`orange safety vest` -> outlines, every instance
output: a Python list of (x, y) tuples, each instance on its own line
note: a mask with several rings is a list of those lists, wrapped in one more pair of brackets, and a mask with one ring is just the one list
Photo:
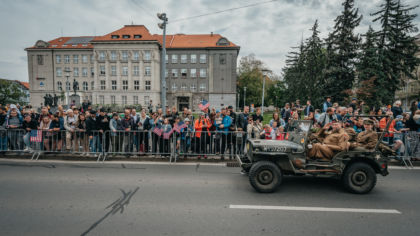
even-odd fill
[[(395, 120), (393, 120), (390, 125), (388, 130), (389, 134), (385, 134), (384, 137), (392, 137), (394, 136), (393, 132), (394, 134), (395, 128), (394, 130)], [(382, 130), (384, 130), (386, 127), (388, 121), (387, 121), (386, 117), (385, 117), (381, 119), (379, 123), (379, 128)]]
[(208, 136), (210, 136), (210, 131), (209, 133), (208, 128), (210, 128), (210, 121), (208, 119), (204, 119), (204, 122), (200, 122), (200, 119), (197, 119), (195, 122), (194, 127), (196, 132), (195, 133), (195, 137), (200, 138), (201, 136), (202, 131), (204, 131), (202, 126), (205, 124), (206, 126), (207, 124), (207, 128), (204, 129), (207, 129)]

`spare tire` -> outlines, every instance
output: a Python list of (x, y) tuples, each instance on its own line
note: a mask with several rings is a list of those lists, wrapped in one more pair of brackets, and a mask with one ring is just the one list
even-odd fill
[(268, 161), (260, 161), (254, 164), (253, 164), (249, 172), (249, 179), (250, 183), (255, 190), (261, 193), (270, 193), (275, 191), (282, 181), (282, 174), (281, 170), (275, 163)]

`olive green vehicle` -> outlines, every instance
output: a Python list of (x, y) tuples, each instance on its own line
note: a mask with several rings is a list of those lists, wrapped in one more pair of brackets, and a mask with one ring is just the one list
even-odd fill
[[(353, 193), (364, 194), (370, 192), (376, 184), (377, 178), (376, 174), (380, 174), (384, 176), (388, 175), (388, 162), (390, 158), (389, 154), (379, 147), (380, 141), (376, 145), (375, 149), (371, 150), (358, 151), (352, 150), (340, 152), (335, 155), (330, 162), (315, 160), (311, 160), (307, 158), (307, 153), (310, 146), (309, 139), (311, 132), (312, 122), (299, 120), (292, 123), (288, 131), (288, 136), (287, 140), (278, 140), (248, 139), (246, 142), (246, 155), (236, 156), (244, 172), (248, 173), (250, 183), (255, 190), (262, 193), (268, 193), (273, 192), (278, 188), (282, 181), (284, 175), (326, 177), (341, 179), (342, 183), (347, 190)], [(392, 119), (389, 119), (385, 132), (382, 132), (378, 140), (381, 140), (386, 132)]]

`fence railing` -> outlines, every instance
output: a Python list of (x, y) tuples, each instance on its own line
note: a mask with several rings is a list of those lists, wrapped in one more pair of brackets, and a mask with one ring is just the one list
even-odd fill
[[(245, 151), (245, 142), (247, 138), (252, 138), (247, 133), (238, 131), (195, 131), (163, 133), (159, 132), (135, 130), (136, 131), (113, 131), (109, 130), (105, 131), (95, 131), (75, 130), (74, 132), (63, 130), (56, 131), (52, 130), (36, 130), (28, 131), (21, 129), (8, 129), (6, 130), (0, 130), (0, 152), (13, 153), (32, 153), (32, 159), (37, 159), (43, 154), (71, 154), (89, 157), (95, 157), (97, 161), (109, 159), (117, 156), (134, 157), (150, 156), (168, 158), (170, 162), (176, 162), (179, 158), (188, 159), (189, 157), (206, 158), (212, 156), (220, 156), (222, 160), (226, 158), (233, 159), (236, 154), (243, 154)], [(401, 140), (403, 144), (398, 153), (398, 158), (404, 161), (420, 157), (420, 132), (393, 133), (394, 144), (397, 140)], [(287, 133), (283, 133), (283, 138), (287, 138)], [(388, 141), (390, 137), (385, 137)]]

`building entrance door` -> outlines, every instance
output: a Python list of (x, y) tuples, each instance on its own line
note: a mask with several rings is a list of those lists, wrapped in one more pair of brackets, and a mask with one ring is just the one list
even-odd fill
[(189, 108), (189, 97), (177, 97), (178, 111), (181, 111), (185, 108), (183, 107)]

